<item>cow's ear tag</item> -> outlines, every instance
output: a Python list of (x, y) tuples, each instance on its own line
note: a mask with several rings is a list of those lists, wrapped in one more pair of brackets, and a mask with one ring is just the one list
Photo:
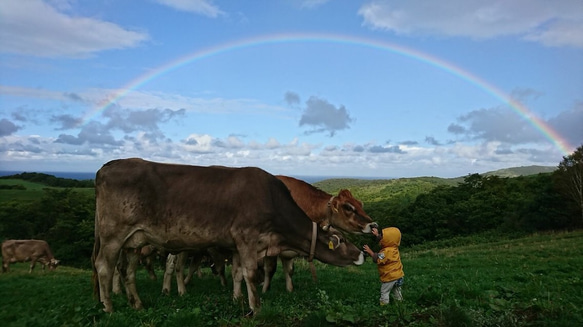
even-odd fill
[(330, 240), (328, 244), (328, 246), (330, 250), (334, 250), (334, 245), (332, 241)]

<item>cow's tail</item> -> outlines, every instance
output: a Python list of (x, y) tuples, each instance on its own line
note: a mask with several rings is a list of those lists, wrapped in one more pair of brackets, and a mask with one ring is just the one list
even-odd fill
[(99, 252), (100, 246), (100, 240), (97, 221), (98, 221), (97, 212), (95, 214), (95, 238), (93, 250), (91, 258), (92, 267), (93, 271), (92, 278), (93, 292), (95, 297), (100, 301), (100, 293), (99, 280), (97, 270), (95, 265), (95, 261)]

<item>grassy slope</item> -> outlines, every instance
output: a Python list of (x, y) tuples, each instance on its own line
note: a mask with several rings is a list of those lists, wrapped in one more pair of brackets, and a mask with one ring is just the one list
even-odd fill
[[(340, 189), (349, 189), (354, 197), (364, 202), (370, 203), (384, 201), (399, 197), (410, 198), (414, 199), (419, 194), (426, 193), (439, 186), (454, 186), (464, 182), (465, 176), (454, 178), (424, 177), (389, 179), (366, 180), (358, 179), (329, 179), (314, 183), (313, 185), (331, 194), (338, 194)], [(540, 173), (549, 173), (556, 169), (555, 167), (537, 166), (529, 166), (527, 167), (515, 167), (484, 173), (483, 176), (514, 177), (532, 175)]]
[(356, 199), (366, 202), (376, 202), (389, 199), (393, 197), (410, 195), (414, 197), (419, 194), (428, 192), (434, 188), (441, 185), (457, 185), (457, 181), (450, 179), (445, 179), (434, 177), (418, 177), (416, 178), (406, 178), (387, 180), (370, 180), (348, 179), (331, 179), (318, 182), (313, 185), (331, 194), (337, 195), (339, 190), (344, 188), (349, 189)]
[(47, 187), (47, 186), (41, 184), (25, 181), (18, 179), (0, 179), (0, 185), (9, 185), (7, 186), (20, 185), (26, 188), (25, 190), (17, 189), (0, 189), (0, 198), (2, 202), (14, 200), (19, 201), (28, 201), (40, 198), (43, 193), (43, 189)]
[[(26, 181), (19, 179), (0, 179), (0, 185), (20, 185), (26, 188), (24, 190), (16, 189), (0, 189), (0, 202), (17, 201), (26, 201), (37, 200), (43, 196), (43, 191), (45, 188), (62, 189), (64, 188), (51, 187), (38, 183)], [(88, 194), (92, 196), (94, 195), (94, 188), (75, 188), (75, 191)]]
[(141, 311), (130, 310), (123, 296), (114, 296), (115, 314), (104, 314), (92, 296), (90, 281), (91, 272), (64, 267), (60, 267), (54, 272), (42, 273), (40, 269), (29, 275), (25, 264), (14, 265), (11, 273), (0, 275), (0, 319), (4, 326), (198, 326), (287, 326), (326, 325), (326, 321), (334, 321), (340, 325), (376, 326), (380, 325), (401, 326), (470, 326), (522, 326), (533, 325), (578, 326), (583, 325), (583, 230), (578, 232), (535, 235), (525, 238), (453, 247), (403, 251), (402, 256), (406, 274), (403, 293), (405, 301), (382, 307), (378, 305), (379, 285), (376, 267), (369, 261), (361, 267), (339, 268), (317, 264), (319, 282), (315, 285), (311, 280), (308, 265), (303, 261), (297, 262), (294, 282), (296, 289), (293, 293), (286, 293), (280, 269), (276, 275), (271, 291), (262, 296), (263, 311), (255, 318), (241, 318), (246, 311), (246, 304), (231, 302), (231, 282), (227, 288), (221, 288), (219, 281), (206, 270), (202, 280), (196, 279), (187, 288), (189, 293), (183, 297), (178, 297), (174, 288), (171, 296), (160, 296), (161, 282), (150, 281), (142, 269), (138, 273), (138, 287), (146, 308)]

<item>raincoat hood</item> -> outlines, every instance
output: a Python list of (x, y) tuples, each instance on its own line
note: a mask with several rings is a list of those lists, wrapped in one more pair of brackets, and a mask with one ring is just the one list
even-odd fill
[(385, 248), (386, 247), (396, 247), (400, 246), (401, 238), (401, 233), (399, 229), (395, 227), (387, 227), (389, 228), (384, 228), (382, 231), (382, 238), (380, 242), (381, 246), (381, 247)]

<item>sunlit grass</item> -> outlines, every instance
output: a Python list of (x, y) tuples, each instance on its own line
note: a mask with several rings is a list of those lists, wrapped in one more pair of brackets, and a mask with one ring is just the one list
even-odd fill
[(29, 275), (27, 263), (12, 265), (10, 273), (0, 275), (0, 320), (3, 326), (290, 326), (323, 326), (332, 324), (366, 326), (579, 326), (583, 324), (583, 231), (541, 234), (512, 240), (503, 240), (484, 243), (479, 237), (473, 245), (471, 239), (463, 240), (464, 246), (441, 248), (426, 247), (422, 250), (403, 250), (402, 254), (405, 271), (404, 301), (381, 307), (378, 303), (380, 285), (375, 265), (369, 261), (361, 267), (338, 268), (316, 263), (318, 283), (313, 282), (308, 263), (298, 260), (295, 267), (293, 294), (286, 292), (280, 266), (269, 293), (261, 295), (263, 306), (261, 313), (251, 318), (242, 317), (248, 312), (246, 301), (232, 302), (232, 283), (225, 288), (221, 286), (218, 278), (205, 269), (202, 279), (195, 278), (188, 286), (188, 294), (182, 297), (177, 296), (175, 282), (170, 296), (161, 296), (161, 270), (157, 270), (159, 281), (151, 281), (142, 269), (138, 275), (138, 288), (146, 309), (139, 311), (131, 309), (123, 295), (113, 297), (115, 313), (106, 315), (92, 295), (91, 271), (62, 267), (52, 272), (42, 272), (39, 268)]

